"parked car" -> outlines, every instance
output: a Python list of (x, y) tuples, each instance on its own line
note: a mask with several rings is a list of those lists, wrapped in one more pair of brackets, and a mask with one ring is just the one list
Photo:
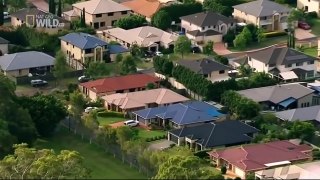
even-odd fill
[(154, 55), (162, 57), (163, 55), (163, 53), (158, 51), (154, 53), (156, 54)]
[(96, 107), (88, 107), (85, 109), (85, 113), (89, 113), (93, 110), (99, 109)]
[(48, 82), (40, 79), (36, 79), (38, 80), (31, 80), (30, 84), (31, 82), (31, 86), (35, 87), (44, 86), (48, 84)]
[(5, 19), (9, 19), (10, 18), (10, 14), (7, 12), (3, 12), (4, 18)]
[(144, 57), (147, 58), (152, 58), (154, 56), (154, 52), (150, 51), (146, 51)]
[(124, 122), (124, 125), (132, 127), (138, 126), (139, 125), (139, 121), (133, 120), (128, 120)]
[(78, 80), (80, 83), (87, 82), (92, 79), (88, 77), (83, 75), (82, 77), (81, 75), (78, 79)]
[(191, 52), (194, 53), (201, 53), (201, 49), (197, 46), (196, 45), (192, 45), (191, 48)]
[(298, 22), (298, 27), (305, 30), (310, 30), (311, 28), (311, 27), (308, 23), (301, 21)]

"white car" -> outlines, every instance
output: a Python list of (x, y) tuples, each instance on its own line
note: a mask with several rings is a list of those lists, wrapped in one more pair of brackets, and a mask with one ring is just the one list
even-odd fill
[(10, 18), (10, 14), (7, 12), (3, 12), (4, 18), (5, 19), (9, 19)]
[(88, 113), (92, 111), (93, 110), (99, 109), (96, 107), (88, 107), (85, 109), (85, 113)]
[(163, 53), (158, 51), (154, 53), (156, 54), (154, 55), (162, 57), (163, 55)]
[(31, 80), (31, 82), (30, 80), (31, 86), (35, 87), (40, 86), (45, 86), (49, 83), (47, 81), (39, 79), (35, 80)]
[(139, 125), (139, 121), (133, 120), (128, 120), (124, 122), (124, 125), (132, 127), (138, 126)]

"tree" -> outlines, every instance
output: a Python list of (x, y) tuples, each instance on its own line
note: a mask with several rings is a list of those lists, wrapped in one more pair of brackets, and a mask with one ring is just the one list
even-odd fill
[(157, 173), (152, 179), (220, 179), (224, 177), (219, 174), (214, 174), (203, 166), (201, 159), (195, 156), (189, 156), (185, 157), (178, 155), (174, 155), (170, 157), (167, 160), (161, 164)]
[(245, 38), (244, 34), (240, 33), (240, 34), (236, 36), (235, 40), (233, 42), (235, 47), (241, 50), (245, 48), (247, 43), (246, 36)]
[(229, 62), (228, 58), (223, 56), (217, 55), (215, 57), (214, 55), (214, 60), (215, 60), (225, 65), (228, 65), (229, 63)]
[(250, 76), (253, 72), (252, 68), (248, 65), (246, 64), (241, 64), (238, 68), (239, 72), (241, 76), (246, 77)]
[(205, 0), (203, 3), (203, 5), (204, 9), (208, 11), (212, 11), (220, 14), (224, 14), (227, 8), (228, 7), (224, 6), (222, 0)]
[(81, 116), (84, 110), (85, 104), (86, 106), (86, 101), (83, 96), (79, 91), (76, 91), (70, 94), (70, 103), (71, 107), (70, 109), (70, 113), (76, 120), (80, 120), (81, 118)]
[(156, 27), (163, 30), (168, 30), (166, 29), (170, 28), (172, 21), (170, 15), (165, 11), (161, 10), (159, 11), (153, 15), (151, 20), (151, 24)]
[(105, 76), (110, 74), (110, 70), (108, 68), (106, 63), (102, 62), (89, 62), (88, 68), (85, 69), (85, 75), (89, 77), (95, 77), (93, 78)]
[(241, 34), (244, 36), (245, 40), (246, 38), (246, 44), (250, 44), (253, 40), (252, 36), (253, 36), (251, 32), (247, 26), (242, 30)]
[(60, 17), (61, 17), (62, 13), (62, 5), (61, 0), (58, 1), (58, 5), (57, 16)]
[(13, 146), (15, 150), (13, 155), (7, 155), (4, 159), (0, 161), (0, 179), (75, 179), (86, 178), (90, 177), (90, 171), (85, 167), (83, 161), (83, 157), (79, 153), (75, 151), (63, 150), (57, 155), (53, 150), (45, 149), (37, 150), (33, 148), (28, 148), (26, 143)]
[(120, 63), (123, 59), (123, 55), (121, 54), (117, 54), (116, 57), (115, 63), (116, 61), (116, 63)]
[(125, 142), (136, 139), (138, 135), (138, 131), (139, 132), (136, 128), (132, 128), (127, 126), (123, 126), (116, 129), (116, 135), (118, 144), (120, 144), (122, 148), (124, 146)]
[(209, 55), (213, 54), (213, 50), (214, 42), (212, 41), (208, 41), (203, 48), (203, 53), (207, 55)]
[(308, 122), (299, 121), (295, 121), (289, 129), (289, 137), (294, 138), (299, 138), (303, 140), (308, 140), (313, 137), (316, 129), (315, 129), (314, 125)]
[(176, 53), (180, 53), (182, 57), (183, 60), (184, 54), (189, 53), (191, 45), (191, 41), (184, 35), (183, 36), (179, 36), (175, 43), (174, 48), (174, 52)]
[(226, 174), (227, 170), (226, 166), (222, 166), (221, 169), (221, 174)]
[(17, 141), (16, 137), (12, 135), (9, 131), (8, 127), (8, 123), (5, 121), (1, 119), (0, 120), (0, 143), (1, 141), (0, 150), (0, 157), (6, 156), (5, 155), (9, 152), (10, 152), (12, 145), (17, 142)]
[(4, 5), (0, 0), (0, 26), (2, 26), (4, 22)]
[(258, 28), (256, 32), (257, 41), (260, 43), (265, 40), (266, 37), (263, 29), (262, 28)]
[(87, 116), (86, 114), (83, 118), (83, 125), (88, 128), (92, 130), (97, 130), (99, 126), (99, 123), (97, 119), (97, 112), (94, 111), (90, 112)]
[(49, 0), (49, 11), (51, 14), (55, 14), (56, 12), (56, 7), (55, 0)]
[(143, 54), (142, 48), (137, 45), (138, 44), (133, 44), (130, 48), (130, 52), (132, 56), (137, 57), (141, 57)]
[(140, 27), (147, 23), (146, 19), (142, 16), (138, 15), (129, 15), (131, 16), (127, 16), (123, 17), (116, 21), (115, 26), (123, 29), (131, 29), (135, 28)]
[(26, 109), (27, 109), (34, 123), (38, 133), (42, 136), (44, 137), (48, 137), (52, 135), (56, 128), (59, 122), (65, 118), (67, 114), (66, 108), (65, 108), (63, 103), (58, 99), (54, 96), (50, 95), (37, 95), (30, 98), (31, 97), (23, 97), (19, 100), (21, 105)]
[(9, 6), (9, 10), (10, 12), (14, 12), (18, 10), (26, 7), (26, 1), (24, 0), (7, 0), (7, 3), (5, 3)]
[(134, 57), (129, 55), (130, 56), (126, 56), (123, 61), (122, 60), (120, 67), (122, 76), (123, 75), (131, 74), (137, 72), (137, 68), (136, 64), (135, 59)]
[(224, 43), (225, 42), (229, 45), (227, 46), (232, 46), (233, 44), (233, 42), (236, 37), (235, 31), (234, 29), (230, 29), (226, 32), (228, 33), (223, 36)]
[(68, 70), (68, 66), (66, 60), (66, 58), (63, 52), (62, 51), (58, 51), (56, 55), (56, 56), (54, 64), (53, 74), (54, 76), (57, 80), (59, 83), (59, 80), (63, 78), (65, 74)]
[(100, 128), (99, 129), (97, 133), (97, 138), (98, 142), (107, 144), (108, 145), (112, 144), (116, 144), (117, 137), (116, 134), (116, 129), (112, 128), (111, 126), (107, 125), (108, 126), (104, 126)]
[(147, 85), (147, 89), (155, 89), (155, 87), (156, 87), (154, 83), (148, 83)]

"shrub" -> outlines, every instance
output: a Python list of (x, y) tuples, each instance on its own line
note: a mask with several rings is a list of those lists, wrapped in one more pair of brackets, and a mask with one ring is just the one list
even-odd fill
[(200, 158), (206, 158), (210, 156), (207, 154), (208, 150), (202, 150), (204, 151), (199, 151), (193, 154), (196, 156)]
[(307, 13), (307, 18), (312, 18), (313, 19), (318, 17), (317, 12), (314, 11), (312, 12)]
[(222, 174), (226, 174), (227, 170), (226, 166), (222, 166), (221, 168), (221, 172)]
[(212, 166), (216, 168), (217, 166), (217, 164), (216, 163), (212, 163)]
[(150, 126), (152, 131), (153, 130), (157, 129), (157, 126), (155, 124), (151, 124)]
[(75, 91), (76, 89), (77, 91), (78, 85), (74, 83), (69, 83), (68, 86), (68, 92), (71, 93)]
[(267, 38), (276, 37), (283, 36), (287, 35), (287, 32), (267, 32), (269, 33), (264, 33), (265, 37)]
[(150, 138), (146, 138), (145, 140), (146, 142), (150, 142)]
[(175, 144), (170, 144), (170, 148), (174, 147), (175, 146), (177, 145)]
[(240, 177), (236, 177), (236, 178), (233, 179), (235, 180), (241, 180), (241, 178)]

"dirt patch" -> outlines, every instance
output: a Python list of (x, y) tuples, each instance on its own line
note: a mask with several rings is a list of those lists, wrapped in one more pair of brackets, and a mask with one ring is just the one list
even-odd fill
[[(112, 128), (116, 128), (120, 127), (125, 126), (124, 123), (126, 121), (120, 121), (122, 122), (112, 123), (114, 124), (109, 124)], [(146, 126), (142, 124), (140, 124), (136, 127), (138, 128), (150, 130), (150, 127)]]

